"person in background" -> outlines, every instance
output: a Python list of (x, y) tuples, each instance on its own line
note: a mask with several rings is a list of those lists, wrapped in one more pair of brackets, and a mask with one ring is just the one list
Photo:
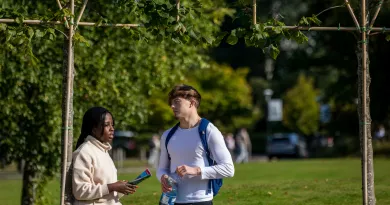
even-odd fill
[(235, 144), (234, 135), (231, 133), (227, 133), (225, 136), (225, 142), (228, 149), (232, 157), (233, 158), (234, 158)]
[(386, 132), (384, 127), (381, 123), (378, 127), (377, 131), (375, 133), (375, 137), (378, 141), (382, 142), (384, 141)]
[(242, 135), (236, 135), (236, 148), (237, 156), (235, 162), (236, 163), (247, 163), (248, 161), (248, 153), (247, 146), (244, 139)]
[(102, 107), (91, 107), (84, 115), (82, 123), (81, 133), (76, 146), (76, 149), (73, 153), (73, 162), (72, 190), (74, 198), (75, 199), (73, 205), (101, 204), (108, 205), (121, 205), (119, 199), (124, 195), (133, 194), (136, 190), (137, 186), (128, 184), (126, 180), (120, 181), (117, 180), (117, 170), (109, 154), (111, 147), (110, 143), (114, 137), (114, 117), (108, 110)]
[(237, 137), (240, 137), (243, 141), (246, 147), (246, 151), (248, 160), (246, 160), (247, 162), (250, 158), (251, 160), (252, 152), (252, 147), (251, 140), (246, 128), (241, 128), (237, 134)]
[(150, 151), (149, 149), (149, 154), (148, 163), (149, 165), (154, 167), (155, 169), (158, 165), (158, 161), (160, 148), (160, 139), (159, 135), (155, 134), (156, 135), (153, 135), (149, 143)]

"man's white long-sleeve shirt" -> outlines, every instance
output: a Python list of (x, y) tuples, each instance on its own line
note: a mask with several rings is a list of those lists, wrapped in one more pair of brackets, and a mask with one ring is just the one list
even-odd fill
[(179, 184), (176, 202), (179, 203), (192, 203), (196, 202), (209, 201), (213, 199), (213, 193), (207, 193), (208, 183), (208, 179), (215, 179), (228, 177), (232, 177), (234, 174), (234, 165), (230, 154), (225, 144), (224, 139), (220, 131), (210, 122), (206, 130), (206, 137), (209, 150), (211, 154), (211, 158), (216, 161), (217, 165), (209, 165), (206, 154), (199, 135), (198, 126), (188, 129), (178, 128), (169, 141), (168, 146), (168, 150), (171, 160), (169, 160), (165, 144), (166, 138), (170, 130), (170, 129), (164, 132), (161, 139), (161, 152), (159, 165), (156, 176), (160, 181), (162, 175), (174, 173), (177, 167), (181, 165), (185, 165), (193, 167), (200, 167), (201, 171), (201, 176), (185, 176)]

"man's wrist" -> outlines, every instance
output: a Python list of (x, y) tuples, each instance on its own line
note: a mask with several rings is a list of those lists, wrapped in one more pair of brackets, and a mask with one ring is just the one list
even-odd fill
[(200, 167), (196, 167), (197, 176), (200, 176), (201, 174), (201, 168)]

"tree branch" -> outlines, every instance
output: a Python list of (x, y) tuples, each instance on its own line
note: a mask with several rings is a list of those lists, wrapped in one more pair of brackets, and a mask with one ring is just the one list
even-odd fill
[(344, 4), (342, 5), (341, 5), (330, 7), (318, 13), (316, 16), (318, 16), (323, 13), (329, 10), (341, 7), (345, 7), (345, 4)]
[[(63, 25), (63, 22), (61, 21), (51, 21), (33, 20), (23, 20), (23, 23), (26, 24), (50, 24), (59, 25)], [(118, 24), (104, 23), (99, 25), (98, 26), (99, 27), (139, 27), (142, 25), (140, 24)], [(79, 25), (84, 26), (97, 26), (97, 22), (79, 22)], [(16, 20), (14, 19), (0, 19), (0, 23), (16, 23)]]
[(88, 0), (84, 0), (84, 2), (80, 12), (77, 19), (75, 26), (75, 30), (77, 30), (78, 26), (79, 23), (83, 14), (85, 9), (88, 2)]
[(180, 19), (179, 11), (180, 9), (180, 0), (176, 0), (176, 6), (177, 12), (176, 21), (178, 22)]
[(350, 5), (349, 1), (347, 0), (345, 0), (345, 3), (351, 16), (352, 17), (356, 27), (357, 27), (360, 32), (360, 28), (359, 23), (355, 15), (351, 6)]
[[(65, 16), (64, 19), (66, 28), (69, 28), (69, 24)], [(61, 4), (59, 0), (56, 0), (58, 5), (61, 11), (63, 9)]]
[[(373, 26), (380, 11), (383, 4), (383, 0), (380, 0), (377, 6), (376, 12), (375, 13), (371, 21), (369, 28), (370, 28), (373, 27)], [(370, 34), (370, 29), (368, 29), (367, 35), (368, 34)]]

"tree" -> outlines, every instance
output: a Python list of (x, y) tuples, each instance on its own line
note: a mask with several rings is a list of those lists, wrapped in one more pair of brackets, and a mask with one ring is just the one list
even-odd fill
[(253, 106), (252, 90), (246, 79), (248, 72), (248, 68), (241, 68), (234, 70), (229, 66), (212, 63), (208, 69), (200, 69), (191, 71), (186, 75), (189, 82), (195, 85), (199, 90), (202, 95), (202, 101), (200, 110), (200, 114), (211, 120), (223, 131), (232, 132), (239, 128), (246, 127), (252, 127), (254, 123), (260, 116), (260, 108)]
[(282, 121), (285, 126), (293, 130), (295, 130), (305, 135), (309, 135), (313, 134), (318, 130), (319, 120), (319, 105), (316, 100), (317, 92), (314, 87), (314, 83), (312, 78), (306, 77), (302, 74), (298, 78), (297, 84), (292, 88), (288, 90), (284, 98), (283, 121)]

